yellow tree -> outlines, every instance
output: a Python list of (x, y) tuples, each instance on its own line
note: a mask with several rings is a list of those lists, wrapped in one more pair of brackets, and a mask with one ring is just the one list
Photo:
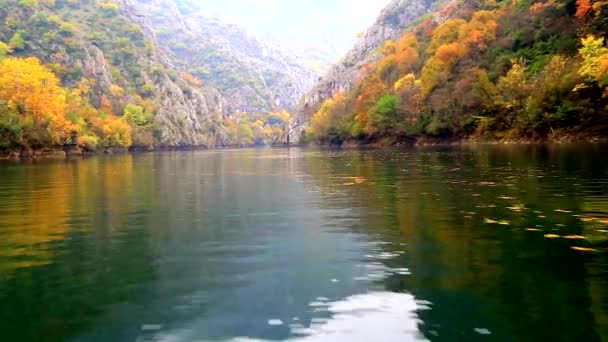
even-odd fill
[(8, 107), (21, 115), (25, 122), (30, 122), (34, 131), (45, 133), (45, 138), (51, 140), (44, 143), (59, 143), (61, 138), (65, 138), (78, 127), (66, 119), (66, 91), (60, 87), (57, 77), (40, 64), (39, 60), (35, 58), (10, 58), (4, 59), (0, 64), (0, 100), (5, 101)]

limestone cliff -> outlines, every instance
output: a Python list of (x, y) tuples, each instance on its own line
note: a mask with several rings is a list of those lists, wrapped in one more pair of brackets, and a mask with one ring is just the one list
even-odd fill
[(227, 23), (199, 8), (196, 3), (185, 0), (136, 0), (138, 8), (149, 21), (163, 50), (179, 68), (185, 70), (221, 91), (228, 100), (226, 111), (257, 112), (281, 108), (286, 109), (293, 109), (302, 95), (312, 86), (319, 76), (294, 54), (250, 34), (237, 25)]

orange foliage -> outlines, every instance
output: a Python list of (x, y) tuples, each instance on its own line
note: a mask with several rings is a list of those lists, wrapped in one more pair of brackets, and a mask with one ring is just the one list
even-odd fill
[(410, 71), (418, 61), (419, 56), (418, 51), (418, 42), (415, 33), (407, 33), (398, 42), (387, 41), (381, 51), (385, 55), (378, 63), (376, 67), (377, 74), (382, 78), (391, 82), (395, 80), (399, 75)]
[(376, 75), (372, 75), (361, 83), (358, 96), (357, 96), (354, 107), (355, 115), (355, 120), (364, 127), (370, 123), (369, 116), (369, 111), (383, 95), (385, 95), (388, 91), (380, 78)]
[(102, 96), (101, 98), (100, 109), (99, 107), (100, 112), (111, 115), (113, 115), (113, 111), (112, 104), (109, 99), (105, 96)]
[(437, 50), (435, 55), (437, 59), (444, 63), (449, 64), (455, 61), (460, 57), (462, 53), (462, 49), (460, 45), (456, 43), (450, 43), (452, 44), (441, 45)]
[(188, 72), (182, 71), (181, 74), (182, 78), (187, 81), (190, 85), (195, 86), (202, 86), (203, 82)]
[(577, 5), (577, 10), (575, 14), (576, 17), (580, 19), (580, 18), (584, 18), (590, 11), (592, 9), (593, 5), (591, 0), (578, 0), (576, 1)]

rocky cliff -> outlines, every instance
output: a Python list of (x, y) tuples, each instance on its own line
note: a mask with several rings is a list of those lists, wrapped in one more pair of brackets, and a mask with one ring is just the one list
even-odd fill
[(242, 28), (236, 25), (227, 23), (197, 7), (195, 3), (184, 0), (138, 0), (137, 3), (144, 16), (149, 19), (159, 42), (165, 52), (177, 66), (218, 89), (229, 99), (227, 111), (255, 112), (278, 109), (293, 109), (302, 95), (313, 85), (319, 75), (294, 54), (249, 34)]

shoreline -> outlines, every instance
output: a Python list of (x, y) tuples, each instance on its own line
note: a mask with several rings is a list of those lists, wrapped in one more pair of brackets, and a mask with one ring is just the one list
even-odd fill
[(215, 147), (203, 146), (160, 146), (152, 148), (141, 147), (119, 148), (106, 148), (94, 151), (87, 151), (75, 146), (62, 146), (46, 147), (38, 149), (28, 149), (25, 154), (23, 149), (0, 151), (0, 160), (26, 161), (31, 160), (56, 160), (72, 158), (82, 158), (105, 155), (126, 154), (137, 154), (158, 152), (220, 150), (262, 148), (262, 147), (275, 148), (308, 147), (350, 149), (376, 149), (410, 147), (446, 147), (469, 146), (517, 146), (550, 145), (554, 146), (575, 145), (596, 145), (608, 143), (608, 137), (598, 136), (567, 136), (560, 139), (493, 139), (468, 138), (452, 139), (431, 139), (425, 138), (411, 139), (406, 141), (393, 138), (386, 138), (374, 141), (345, 141), (339, 144), (335, 143), (313, 143), (281, 144), (266, 146), (246, 145), (248, 146), (228, 145)]

